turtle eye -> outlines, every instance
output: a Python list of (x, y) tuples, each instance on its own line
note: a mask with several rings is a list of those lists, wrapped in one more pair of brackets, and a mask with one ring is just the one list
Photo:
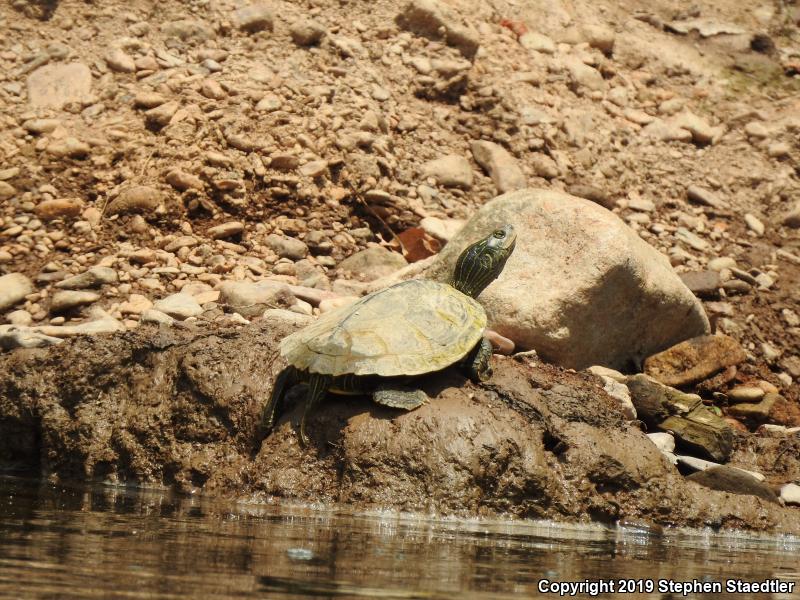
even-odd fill
[(493, 234), (493, 237), (500, 239), (504, 238), (505, 236), (505, 232), (502, 230), (495, 230)]

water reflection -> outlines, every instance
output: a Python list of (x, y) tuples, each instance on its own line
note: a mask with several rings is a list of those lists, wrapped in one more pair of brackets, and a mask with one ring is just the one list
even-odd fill
[[(467, 598), (542, 597), (538, 582), (610, 579), (662, 579), (724, 581), (730, 578), (800, 580), (800, 540), (739, 535), (720, 536), (701, 533), (667, 533), (659, 536), (635, 527), (613, 529), (516, 522), (456, 521), (426, 519), (390, 514), (358, 514), (316, 508), (226, 503), (196, 498), (177, 498), (166, 492), (105, 487), (73, 488), (0, 477), (0, 596), (22, 598), (231, 598), (254, 597), (297, 598)], [(800, 598), (799, 594), (752, 594), (753, 598)], [(683, 595), (655, 592), (637, 597), (671, 598)], [(743, 597), (722, 593), (712, 597)], [(621, 597), (613, 593), (597, 597)]]

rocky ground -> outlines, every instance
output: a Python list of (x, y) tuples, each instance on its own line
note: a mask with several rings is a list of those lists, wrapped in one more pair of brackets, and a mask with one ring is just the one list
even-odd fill
[[(537, 350), (545, 360), (578, 369), (600, 365), (645, 372), (697, 399), (731, 431), (793, 443), (799, 423), (800, 315), (797, 305), (800, 276), (800, 74), (799, 6), (794, 2), (677, 2), (423, 1), (191, 2), (14, 0), (0, 7), (0, 309), (0, 347), (43, 346), (80, 334), (122, 333), (150, 323), (206, 329), (259, 323), (297, 324), (389, 281), (426, 271), (437, 253), (490, 198), (522, 188), (542, 188), (590, 200), (619, 216), (632, 234), (666, 255), (711, 322), (680, 323), (673, 311), (639, 311), (638, 340), (617, 335), (636, 304), (611, 302), (595, 280), (586, 283), (582, 313), (555, 305), (553, 321), (529, 318), (522, 333), (495, 317), (499, 350)], [(560, 241), (558, 257), (607, 255), (588, 224)], [(580, 278), (566, 266), (560, 273), (537, 271), (530, 297), (561, 288), (564, 303)], [(695, 454), (727, 463), (740, 447), (713, 434)], [(603, 357), (589, 341), (587, 322), (599, 338), (629, 351)], [(652, 269), (639, 267), (629, 289), (646, 289)], [(789, 485), (798, 476), (789, 469), (769, 477), (773, 486)], [(669, 306), (688, 306), (686, 296), (669, 282)], [(668, 351), (673, 343), (713, 332), (721, 335)], [(612, 372), (602, 376), (619, 385), (631, 382)], [(673, 420), (666, 429), (687, 443)], [(649, 428), (659, 428), (666, 419), (653, 417)], [(665, 298), (659, 286), (647, 298)]]

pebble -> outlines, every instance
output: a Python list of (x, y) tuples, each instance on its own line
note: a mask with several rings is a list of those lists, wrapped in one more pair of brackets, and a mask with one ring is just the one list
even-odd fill
[(266, 4), (258, 3), (247, 6), (235, 10), (232, 16), (232, 20), (234, 24), (238, 29), (251, 33), (266, 30), (273, 31), (273, 14), (271, 8)]
[(426, 162), (422, 167), (422, 173), (424, 178), (433, 178), (437, 184), (447, 187), (454, 187), (466, 189), (471, 189), (473, 182), (473, 172), (468, 160), (460, 155), (448, 155), (441, 158)]
[(717, 271), (710, 270), (704, 271), (688, 272), (680, 273), (679, 275), (684, 284), (698, 297), (714, 297), (718, 295), (719, 289), (722, 285), (721, 277)]
[(487, 173), (492, 179), (499, 194), (527, 187), (526, 177), (514, 157), (504, 148), (496, 143), (485, 141), (474, 141), (471, 145), (471, 150), (475, 160)]
[(406, 259), (400, 254), (389, 250), (381, 246), (373, 246), (357, 252), (340, 262), (338, 266), (342, 271), (349, 272), (366, 281), (372, 281), (391, 274), (408, 265)]
[(653, 433), (646, 434), (649, 439), (655, 444), (657, 448), (663, 452), (673, 453), (675, 449), (675, 439), (672, 434), (665, 432), (655, 432)]
[(128, 298), (128, 300), (120, 304), (118, 311), (123, 315), (128, 314), (142, 315), (147, 310), (153, 307), (153, 303), (145, 296), (138, 294), (131, 294)]
[(519, 38), (519, 43), (525, 48), (529, 50), (545, 54), (551, 55), (556, 53), (556, 46), (554, 41), (546, 35), (529, 31), (522, 34)]
[(31, 73), (27, 80), (28, 94), (28, 101), (34, 108), (48, 108), (59, 109), (69, 103), (84, 103), (89, 99), (92, 85), (92, 75), (89, 67), (82, 63), (74, 62), (72, 63), (52, 64), (40, 67)]
[(630, 392), (627, 386), (623, 383), (618, 382), (615, 378), (601, 375), (604, 391), (618, 402), (626, 419), (633, 420), (637, 418), (637, 413), (632, 400)]
[(3, 181), (0, 181), (0, 201), (4, 201), (9, 199), (15, 196), (17, 191), (13, 186)]
[(757, 121), (753, 121), (745, 124), (744, 130), (748, 137), (758, 139), (765, 139), (769, 136), (769, 132), (763, 123)]
[(4, 311), (24, 300), (26, 296), (34, 292), (34, 287), (32, 282), (26, 275), (19, 273), (11, 273), (0, 276), (0, 311)]
[(290, 28), (290, 34), (294, 42), (300, 46), (312, 46), (318, 44), (325, 35), (325, 31), (324, 27), (314, 20), (306, 19), (302, 19), (293, 23)]
[(780, 488), (780, 497), (786, 504), (793, 505), (800, 505), (800, 485), (793, 483), (787, 483)]
[(180, 107), (180, 103), (177, 101), (170, 101), (145, 111), (145, 119), (149, 126), (156, 128), (162, 128), (169, 124), (174, 115), (175, 115)]
[(126, 73), (132, 73), (136, 71), (136, 65), (133, 58), (122, 49), (120, 48), (113, 48), (108, 51), (104, 58), (110, 69), (114, 71)]
[(267, 245), (280, 257), (284, 258), (288, 258), (292, 260), (299, 260), (306, 257), (309, 251), (308, 247), (303, 241), (293, 238), (282, 236), (275, 234), (270, 234), (266, 240)]
[(770, 157), (775, 158), (783, 158), (788, 157), (791, 151), (791, 147), (788, 143), (784, 142), (776, 142), (768, 146), (767, 152)]
[(156, 301), (152, 308), (169, 316), (181, 321), (191, 317), (195, 317), (201, 314), (203, 310), (199, 303), (189, 294), (180, 293), (176, 293)]
[(761, 400), (765, 395), (765, 390), (756, 386), (738, 386), (728, 391), (727, 396), (731, 402), (755, 402)]
[(207, 230), (207, 235), (213, 239), (226, 239), (238, 236), (242, 234), (245, 228), (244, 223), (236, 221), (229, 222), (214, 226)]
[(139, 185), (124, 188), (119, 192), (118, 196), (109, 202), (105, 211), (109, 216), (118, 214), (139, 213), (149, 214), (156, 210), (163, 202), (163, 195), (159, 190), (151, 186)]
[(745, 213), (744, 218), (745, 222), (748, 228), (752, 231), (758, 236), (762, 236), (765, 232), (765, 227), (763, 223), (756, 217), (750, 213)]
[(82, 273), (63, 280), (55, 284), (55, 287), (62, 289), (76, 290), (99, 287), (103, 285), (116, 283), (118, 280), (118, 274), (114, 269), (102, 266), (95, 266)]
[(783, 225), (793, 228), (800, 228), (800, 201), (798, 201), (791, 210), (783, 215), (782, 220)]
[(313, 318), (307, 315), (303, 315), (286, 309), (271, 308), (264, 311), (262, 315), (262, 319), (267, 322), (278, 323), (296, 328), (304, 327), (313, 322)]
[(445, 43), (458, 49), (465, 58), (472, 59), (478, 51), (480, 38), (477, 31), (463, 23), (454, 11), (438, 0), (410, 0), (396, 17), (396, 21), (402, 28), (422, 36), (436, 40), (443, 39)]
[(101, 295), (95, 292), (66, 290), (67, 291), (59, 291), (53, 294), (50, 303), (50, 313), (57, 314), (69, 311), (79, 307), (94, 303), (100, 299)]
[(768, 502), (779, 504), (778, 499), (771, 487), (762, 482), (763, 478), (758, 480), (751, 472), (724, 465), (717, 465), (690, 475), (685, 480), (692, 481), (705, 487), (715, 490), (739, 494), (756, 496)]
[(11, 350), (17, 348), (37, 348), (44, 347), (61, 343), (61, 339), (43, 334), (25, 326), (13, 325), (0, 325), (0, 349)]
[(729, 269), (728, 270), (737, 268), (737, 264), (734, 258), (728, 257), (721, 257), (710, 260), (708, 263), (708, 269), (719, 272), (725, 269)]
[(464, 225), (465, 221), (458, 219), (441, 219), (437, 217), (425, 217), (420, 220), (419, 225), (427, 234), (441, 241), (448, 242)]
[(158, 310), (150, 308), (145, 310), (141, 313), (140, 322), (143, 323), (153, 323), (171, 326), (177, 321), (174, 318)]
[(707, 189), (696, 185), (692, 185), (687, 188), (687, 197), (690, 201), (718, 209), (725, 209), (727, 204), (717, 197), (714, 193)]
[(32, 316), (28, 311), (19, 309), (11, 312), (6, 315), (6, 319), (10, 324), (23, 327), (31, 325), (32, 321), (33, 321)]

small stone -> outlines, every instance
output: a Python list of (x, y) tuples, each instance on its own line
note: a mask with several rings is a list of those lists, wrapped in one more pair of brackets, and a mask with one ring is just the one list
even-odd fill
[(773, 158), (783, 158), (788, 157), (791, 151), (791, 147), (788, 143), (784, 142), (776, 142), (771, 144), (770, 144), (767, 151), (769, 156)]
[(600, 377), (608, 377), (620, 383), (626, 383), (627, 379), (627, 376), (616, 370), (611, 368), (599, 365), (594, 365), (585, 369), (589, 372)]
[(526, 49), (550, 55), (555, 54), (556, 50), (556, 46), (553, 40), (545, 35), (535, 32), (531, 32), (530, 31), (522, 34), (519, 38), (519, 43)]
[(232, 221), (215, 226), (212, 227), (207, 230), (207, 235), (213, 239), (226, 239), (238, 236), (242, 234), (244, 230), (244, 223)]
[(158, 208), (163, 201), (163, 196), (161, 192), (155, 188), (150, 186), (129, 186), (120, 191), (119, 195), (108, 203), (106, 210), (107, 215), (138, 213), (150, 214)]
[(57, 158), (67, 158), (82, 159), (87, 157), (92, 150), (88, 144), (73, 137), (68, 137), (55, 140), (48, 144), (44, 151)]
[(105, 56), (105, 60), (111, 70), (126, 73), (132, 73), (136, 71), (136, 65), (133, 58), (121, 48), (112, 48)]
[(260, 112), (273, 112), (278, 110), (282, 107), (283, 103), (281, 98), (274, 94), (267, 94), (259, 100), (254, 109)]
[(420, 220), (419, 225), (427, 234), (441, 241), (447, 242), (463, 227), (465, 222), (459, 219), (441, 219), (437, 217), (425, 217)]
[(687, 196), (690, 201), (718, 209), (724, 209), (727, 205), (721, 200), (711, 191), (696, 185), (692, 185), (687, 188)]
[(340, 296), (335, 298), (328, 298), (321, 301), (320, 300), (319, 307), (320, 314), (324, 314), (333, 310), (346, 306), (348, 306), (359, 300), (359, 298), (355, 296)]
[(198, 177), (178, 169), (172, 169), (165, 177), (166, 181), (174, 188), (179, 191), (194, 190), (203, 190), (204, 186), (203, 181)]
[(273, 31), (273, 16), (271, 8), (265, 4), (258, 3), (240, 8), (234, 11), (232, 18), (234, 25), (239, 29), (251, 33), (266, 30)]
[(610, 56), (613, 52), (616, 34), (613, 29), (603, 25), (594, 24), (584, 25), (582, 29), (583, 36), (590, 46), (599, 50), (605, 55)]
[(664, 432), (647, 433), (647, 437), (655, 444), (657, 448), (663, 452), (674, 452), (675, 448), (675, 440), (671, 433)]
[(302, 175), (307, 177), (316, 178), (321, 176), (328, 171), (328, 162), (325, 160), (318, 160), (316, 161), (310, 161), (299, 167), (298, 171)]
[(429, 161), (422, 166), (422, 173), (425, 178), (434, 178), (438, 184), (447, 187), (457, 187), (465, 189), (471, 189), (473, 181), (473, 172), (469, 162), (463, 156), (457, 155), (448, 155), (441, 158)]
[(536, 153), (528, 160), (537, 176), (547, 179), (553, 179), (559, 176), (560, 172), (556, 163), (550, 156), (540, 153)]
[(200, 93), (207, 98), (217, 100), (221, 100), (227, 97), (227, 94), (218, 81), (211, 79), (206, 79), (201, 83)]
[(686, 111), (674, 117), (673, 124), (690, 132), (693, 141), (698, 144), (710, 144), (718, 134), (724, 133), (722, 129), (712, 127), (702, 118), (690, 112)]
[(761, 400), (765, 395), (765, 391), (759, 387), (755, 386), (737, 386), (729, 391), (727, 394), (728, 398), (731, 402), (756, 402)]
[(745, 132), (748, 137), (758, 139), (765, 139), (770, 136), (769, 132), (762, 122), (753, 121), (746, 124), (744, 128)]
[(758, 403), (749, 403), (743, 402), (731, 405), (727, 410), (731, 415), (753, 423), (770, 423), (789, 426), (790, 427), (800, 425), (800, 407), (789, 401), (780, 394), (768, 393)]
[(127, 314), (133, 314), (140, 315), (152, 308), (153, 304), (147, 297), (139, 294), (131, 294), (128, 299), (128, 300), (120, 304), (119, 309), (120, 313), (124, 315)]
[(478, 51), (480, 38), (478, 32), (473, 28), (464, 24), (463, 20), (448, 6), (436, 0), (409, 0), (396, 18), (398, 25), (404, 29), (433, 40), (443, 39), (445, 43), (456, 48), (468, 59), (472, 59)]
[(308, 19), (302, 19), (292, 24), (290, 28), (290, 34), (296, 45), (303, 46), (311, 46), (316, 45), (321, 41), (325, 34), (325, 28), (315, 21)]
[(190, 317), (194, 317), (199, 315), (203, 312), (202, 308), (194, 298), (188, 294), (176, 293), (156, 301), (153, 305), (154, 309), (178, 320), (184, 320)]
[(198, 240), (194, 236), (186, 235), (184, 236), (180, 236), (169, 242), (163, 249), (167, 252), (175, 252), (183, 248), (189, 248), (198, 245)]
[(604, 385), (603, 388), (606, 393), (618, 401), (626, 419), (633, 420), (637, 418), (637, 413), (633, 403), (629, 389), (624, 383), (620, 383), (611, 377), (600, 375)]
[(169, 124), (172, 118), (177, 112), (180, 107), (180, 103), (177, 101), (171, 101), (159, 105), (154, 108), (150, 109), (145, 112), (145, 120), (151, 127), (158, 128), (162, 128)]
[(60, 291), (53, 294), (50, 304), (50, 313), (57, 314), (69, 311), (78, 307), (93, 303), (100, 299), (101, 295), (95, 292), (75, 291)]
[(78, 62), (65, 64), (50, 64), (36, 69), (28, 78), (27, 84), (28, 90), (28, 101), (33, 107), (59, 109), (71, 102), (84, 103), (91, 93), (92, 77), (89, 67), (84, 64)]
[(793, 208), (787, 213), (782, 217), (782, 221), (783, 225), (793, 228), (800, 228), (800, 202), (797, 202)]
[(294, 238), (285, 237), (275, 234), (270, 234), (267, 238), (266, 242), (268, 246), (282, 258), (288, 258), (292, 260), (299, 260), (308, 256), (308, 246), (303, 242)]
[(663, 141), (673, 141), (690, 142), (692, 139), (692, 134), (687, 130), (674, 124), (668, 122), (661, 119), (656, 119), (641, 130), (641, 134), (647, 137)]
[(750, 213), (745, 213), (744, 218), (745, 222), (748, 228), (752, 231), (758, 236), (763, 236), (765, 231), (765, 227), (763, 223), (756, 217)]
[(313, 318), (309, 316), (300, 314), (286, 309), (268, 309), (263, 312), (262, 318), (265, 322), (285, 324), (299, 329), (308, 325), (313, 322)]
[(287, 285), (276, 281), (263, 280), (258, 282), (224, 282), (220, 288), (219, 302), (227, 306), (232, 310), (247, 318), (255, 317), (263, 313), (267, 308), (290, 307), (296, 303), (296, 298)]
[(33, 293), (34, 287), (30, 279), (26, 276), (20, 273), (11, 273), (0, 276), (0, 311), (4, 311), (9, 308), (24, 300), (27, 295)]
[(29, 326), (33, 321), (32, 316), (28, 311), (24, 310), (16, 310), (7, 314), (6, 317), (7, 320), (10, 324), (18, 326), (23, 327)]
[(484, 169), (494, 182), (497, 192), (501, 194), (506, 192), (524, 188), (527, 184), (526, 178), (514, 157), (503, 147), (492, 142), (484, 141), (474, 141), (471, 145), (471, 151), (476, 162)]
[(701, 336), (679, 343), (664, 351), (647, 358), (644, 363), (644, 372), (667, 386), (675, 387), (698, 382), (729, 366), (736, 365), (746, 360), (746, 355), (740, 344), (734, 339), (724, 334)]
[(134, 106), (138, 108), (144, 108), (149, 109), (157, 107), (167, 102), (167, 98), (161, 94), (150, 91), (139, 91), (134, 98)]
[(152, 323), (168, 325), (173, 325), (176, 320), (170, 316), (160, 311), (151, 308), (143, 311), (140, 318), (140, 323)]
[(374, 246), (358, 252), (343, 260), (339, 265), (339, 269), (350, 272), (366, 281), (371, 281), (390, 274), (408, 265), (408, 263), (404, 257), (381, 246)]
[(793, 505), (800, 505), (800, 485), (792, 483), (784, 484), (780, 489), (780, 497), (786, 504)]
[(0, 201), (10, 200), (9, 199), (16, 195), (17, 191), (13, 186), (3, 181), (0, 181)]
[(578, 92), (584, 89), (591, 91), (605, 91), (606, 84), (601, 73), (596, 69), (586, 64), (576, 56), (567, 56), (561, 60), (563, 65), (569, 73), (571, 78), (571, 85), (572, 89)]
[(34, 207), (34, 212), (38, 218), (44, 221), (50, 221), (56, 219), (78, 217), (83, 209), (83, 202), (77, 199), (64, 199), (44, 200)]
[(728, 270), (737, 268), (737, 264), (734, 258), (728, 257), (721, 257), (710, 260), (708, 263), (708, 269), (714, 271), (719, 272), (725, 269), (729, 269)]
[(705, 240), (694, 233), (683, 227), (678, 227), (675, 233), (675, 238), (685, 243), (697, 251), (704, 252), (710, 249), (710, 244)]
[(284, 171), (291, 171), (295, 169), (299, 166), (299, 158), (294, 154), (290, 152), (281, 152), (270, 155), (270, 167), (277, 170)]
[(712, 270), (702, 271), (680, 273), (679, 275), (684, 284), (696, 295), (701, 298), (718, 296), (722, 282), (719, 273)]
[(76, 290), (100, 287), (103, 285), (116, 283), (118, 280), (117, 272), (112, 268), (101, 266), (95, 266), (82, 273), (63, 280), (54, 285), (60, 289)]

